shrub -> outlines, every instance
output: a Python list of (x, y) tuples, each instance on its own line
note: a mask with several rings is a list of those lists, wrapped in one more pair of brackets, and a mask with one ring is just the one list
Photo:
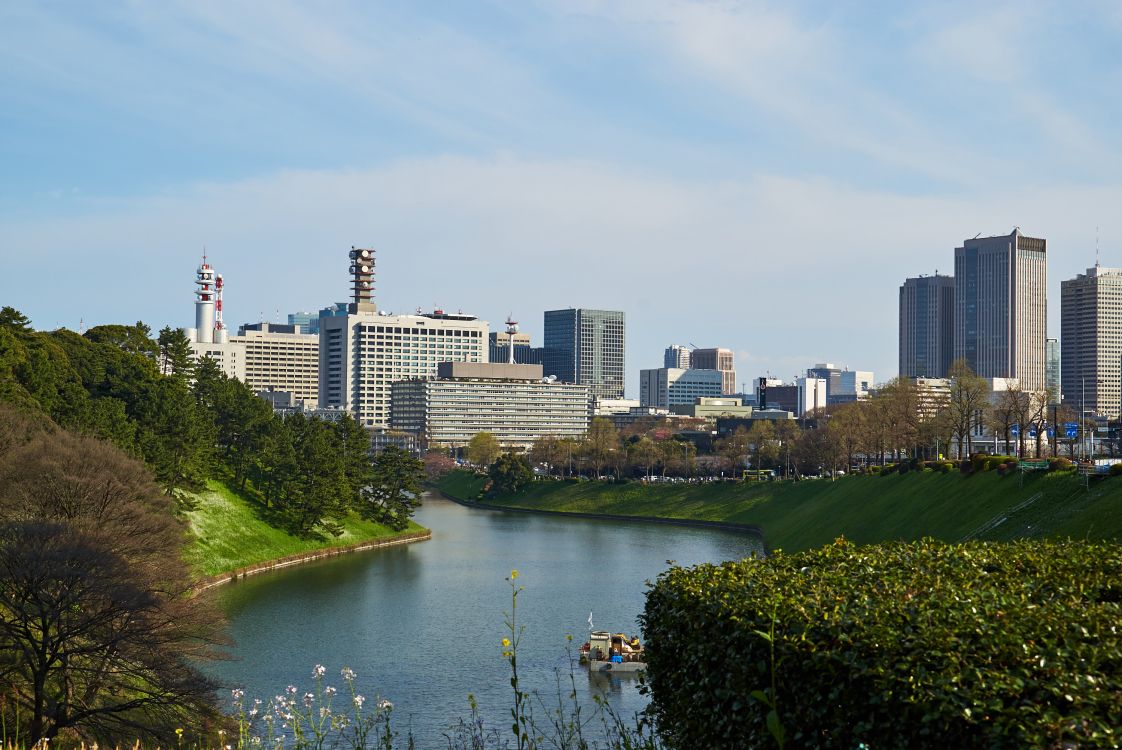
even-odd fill
[(959, 462), (959, 468), (961, 473), (965, 475), (971, 474), (974, 470), (974, 466), (972, 461), (965, 459)]
[(1068, 470), (1073, 467), (1073, 463), (1069, 459), (1061, 457), (1057, 457), (1050, 462), (1049, 467), (1051, 471)]
[(911, 463), (907, 460), (903, 460), (895, 467), (900, 474), (904, 474), (911, 470)]
[(1117, 464), (1113, 464), (1110, 468), (1109, 473), (1110, 476), (1117, 476), (1122, 475), (1122, 463)]
[(788, 747), (1114, 747), (1122, 704), (1122, 547), (1116, 545), (1028, 540), (1007, 544), (973, 542), (957, 546), (928, 540), (860, 547), (841, 541), (820, 550), (692, 568), (670, 568), (649, 588), (643, 621), (653, 714), (671, 747), (761, 747), (773, 745), (766, 716), (774, 710), (772, 725), (786, 735)]
[(886, 464), (881, 466), (879, 470), (879, 476), (886, 476), (896, 472), (898, 468), (893, 464)]

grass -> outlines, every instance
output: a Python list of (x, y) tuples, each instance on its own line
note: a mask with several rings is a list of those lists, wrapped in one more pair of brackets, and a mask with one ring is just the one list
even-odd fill
[(388, 538), (404, 533), (419, 531), (424, 528), (412, 522), (402, 533), (386, 526), (351, 516), (344, 523), (344, 532), (340, 537), (301, 538), (266, 523), (260, 516), (257, 504), (242, 497), (225, 484), (211, 479), (206, 490), (196, 495), (196, 508), (185, 513), (194, 539), (186, 554), (187, 560), (196, 576), (205, 577), (294, 554), (334, 547), (342, 547), (373, 539)]
[[(1000, 540), (1025, 537), (1062, 537), (1122, 540), (1122, 478), (1094, 480), (1088, 493), (1081, 478), (1070, 472), (1026, 475), (1023, 486), (1017, 476), (1000, 477), (994, 472), (980, 472), (970, 476), (929, 472), (884, 476), (851, 476), (838, 479), (764, 483), (678, 484), (536, 482), (515, 495), (500, 495), (488, 501), (501, 505), (530, 509), (731, 522), (759, 525), (770, 548), (792, 552), (821, 546), (842, 535), (859, 544), (930, 537), (954, 543), (993, 520), (1009, 514), (1009, 518), (979, 537)], [(439, 482), (439, 488), (448, 495), (467, 500), (476, 499), (484, 480), (459, 470)], [(1019, 504), (1036, 497), (1032, 505), (1010, 514)]]

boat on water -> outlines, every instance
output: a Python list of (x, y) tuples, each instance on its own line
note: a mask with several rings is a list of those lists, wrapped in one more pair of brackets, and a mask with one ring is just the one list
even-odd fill
[(637, 673), (645, 670), (646, 665), (643, 659), (643, 648), (637, 636), (628, 636), (623, 633), (612, 634), (608, 631), (591, 631), (587, 642), (581, 647), (580, 662), (588, 666), (591, 672), (620, 673)]

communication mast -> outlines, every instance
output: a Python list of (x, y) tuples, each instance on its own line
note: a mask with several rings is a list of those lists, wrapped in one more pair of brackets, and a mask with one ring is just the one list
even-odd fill
[(352, 246), (349, 255), (351, 262), (349, 271), (352, 277), (352, 300), (357, 312), (359, 305), (373, 305), (375, 254), (373, 249), (356, 248)]
[(508, 314), (506, 322), (507, 327), (506, 332), (509, 337), (509, 343), (508, 364), (515, 364), (514, 344), (515, 340), (515, 336), (518, 332), (518, 323), (512, 319), (512, 314)]
[(195, 298), (196, 316), (194, 334), (195, 341), (202, 343), (213, 343), (216, 324), (216, 273), (209, 263), (204, 249), (202, 262), (196, 272), (196, 283)]

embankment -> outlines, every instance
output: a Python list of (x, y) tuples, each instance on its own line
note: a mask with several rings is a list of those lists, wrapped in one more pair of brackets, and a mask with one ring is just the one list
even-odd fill
[(185, 557), (199, 581), (199, 590), (255, 573), (339, 554), (428, 539), (432, 535), (428, 530), (412, 522), (400, 532), (383, 525), (352, 516), (343, 523), (344, 531), (339, 537), (300, 538), (269, 524), (262, 518), (259, 506), (242, 497), (221, 482), (211, 481), (207, 489), (194, 497), (194, 508), (185, 513), (193, 536)]
[[(885, 476), (857, 476), (796, 482), (701, 484), (665, 484), (538, 481), (515, 494), (487, 498), (488, 504), (510, 508), (603, 515), (713, 521), (761, 528), (769, 548), (796, 551), (818, 547), (842, 536), (858, 543), (931, 538), (953, 542), (968, 538), (1003, 540), (1029, 537), (1122, 540), (1122, 477), (1092, 481), (1088, 490), (1082, 478), (1070, 472), (1000, 476), (992, 471), (968, 475), (927, 471)], [(436, 485), (446, 495), (469, 501), (476, 500), (485, 480), (463, 472), (453, 472)]]

